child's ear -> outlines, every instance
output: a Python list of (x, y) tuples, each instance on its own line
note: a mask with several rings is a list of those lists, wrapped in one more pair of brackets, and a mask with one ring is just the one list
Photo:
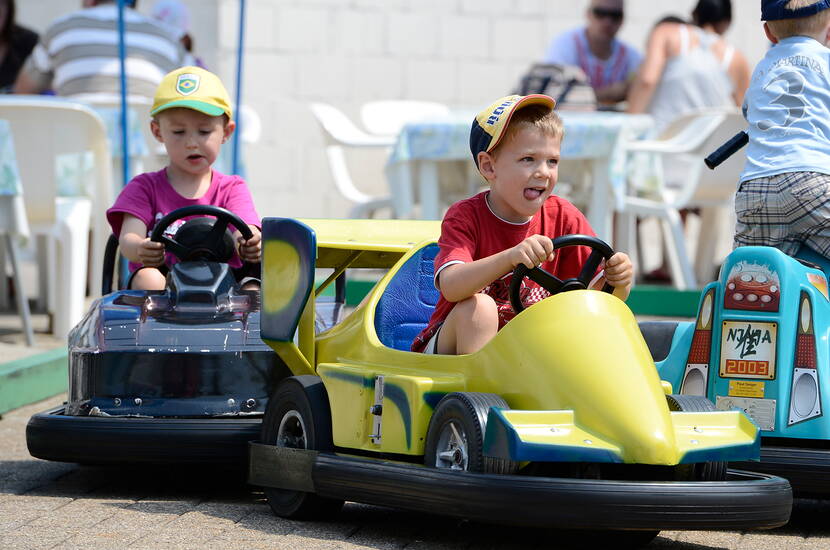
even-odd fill
[(158, 142), (163, 143), (163, 140), (160, 131), (160, 127), (158, 122), (155, 118), (150, 120), (150, 124), (151, 132), (152, 134)]
[(479, 170), (482, 176), (489, 181), (495, 178), (495, 173), (494, 158), (490, 153), (484, 152), (479, 152), (477, 158)]
[(226, 143), (231, 136), (235, 130), (237, 124), (231, 120), (224, 125), (223, 132), (223, 137), (222, 144)]

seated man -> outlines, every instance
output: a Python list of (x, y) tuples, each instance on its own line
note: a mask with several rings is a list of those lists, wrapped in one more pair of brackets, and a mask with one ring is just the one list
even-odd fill
[[(82, 94), (99, 94), (116, 95), (120, 93), (119, 39), (118, 30), (118, 6), (114, 0), (84, 0), (84, 8), (57, 19), (46, 31), (24, 66), (13, 88), (14, 93), (34, 94), (52, 90), (60, 97)], [(127, 45), (126, 65), (129, 94), (151, 99), (165, 74), (179, 67), (192, 64), (192, 57), (186, 52), (172, 29), (135, 11), (136, 0), (128, 1), (124, 13), (125, 31), (132, 37)]]
[(567, 31), (555, 37), (551, 42), (544, 56), (543, 62), (580, 67), (587, 76), (599, 102), (609, 104), (623, 101), (626, 97), (631, 78), (640, 64), (642, 57), (633, 47), (615, 38), (622, 24), (624, 15), (623, 0), (591, 0), (587, 13), (587, 26)]

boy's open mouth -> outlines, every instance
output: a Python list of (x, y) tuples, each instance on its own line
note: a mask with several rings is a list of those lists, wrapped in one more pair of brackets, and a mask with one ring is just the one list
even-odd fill
[(202, 158), (202, 155), (196, 154), (190, 154), (192, 155), (188, 155), (187, 158), (189, 160), (197, 160)]
[(540, 197), (544, 192), (546, 188), (543, 186), (539, 187), (529, 187), (524, 189), (524, 198), (528, 200), (534, 200)]

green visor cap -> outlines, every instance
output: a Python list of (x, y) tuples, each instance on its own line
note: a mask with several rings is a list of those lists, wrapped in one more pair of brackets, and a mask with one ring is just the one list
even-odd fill
[(211, 116), (220, 116), (227, 113), (230, 119), (230, 114), (220, 107), (196, 100), (182, 99), (167, 103), (150, 112), (150, 114), (154, 115), (165, 110), (173, 108), (186, 108), (195, 110)]

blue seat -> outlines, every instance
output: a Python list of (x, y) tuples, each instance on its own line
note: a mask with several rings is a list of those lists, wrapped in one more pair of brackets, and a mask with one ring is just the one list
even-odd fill
[(387, 286), (377, 305), (375, 312), (375, 328), (379, 339), (385, 346), (400, 350), (408, 351), (414, 339), (420, 331), (426, 327), (439, 297), (439, 292), (433, 284), (434, 259), (438, 252), (438, 244), (432, 244), (423, 248), (407, 260)]

